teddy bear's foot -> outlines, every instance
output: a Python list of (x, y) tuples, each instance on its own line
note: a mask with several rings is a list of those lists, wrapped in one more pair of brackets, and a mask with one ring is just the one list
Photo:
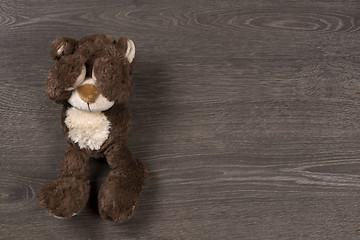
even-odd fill
[(102, 218), (110, 220), (116, 223), (122, 223), (126, 221), (134, 214), (134, 210), (137, 202), (139, 198), (141, 187), (137, 190), (133, 189), (129, 190), (125, 190), (122, 186), (121, 181), (117, 179), (111, 179), (110, 181), (108, 180), (103, 184), (100, 190), (98, 197), (99, 212)]
[(83, 180), (75, 178), (67, 177), (59, 177), (44, 185), (40, 190), (37, 199), (42, 207), (47, 210), (51, 214), (60, 218), (69, 218), (79, 213), (85, 206), (88, 199), (89, 195), (90, 186), (88, 181)]

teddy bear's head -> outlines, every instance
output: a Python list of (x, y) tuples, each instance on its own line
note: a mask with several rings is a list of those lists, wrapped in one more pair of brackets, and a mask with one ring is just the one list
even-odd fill
[[(55, 90), (48, 91), (49, 97), (57, 102), (68, 101), (72, 106), (84, 111), (90, 111), (95, 112), (104, 111), (110, 108), (116, 103), (125, 103), (130, 97), (133, 85), (131, 77), (134, 66), (135, 46), (132, 40), (125, 38), (121, 38), (116, 42), (112, 37), (104, 35), (91, 35), (83, 38), (78, 41), (74, 39), (65, 37), (58, 38), (52, 42), (50, 54), (56, 61), (55, 65), (50, 69), (46, 82), (58, 86)], [(65, 93), (61, 99), (55, 99), (59, 94), (55, 91), (61, 91), (65, 89)]]

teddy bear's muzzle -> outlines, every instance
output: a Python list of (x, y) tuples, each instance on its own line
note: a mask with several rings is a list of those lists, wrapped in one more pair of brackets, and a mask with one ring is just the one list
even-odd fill
[(91, 84), (84, 84), (77, 88), (77, 92), (78, 92), (80, 98), (85, 102), (91, 104), (95, 102), (99, 96), (100, 94), (96, 88), (95, 85)]

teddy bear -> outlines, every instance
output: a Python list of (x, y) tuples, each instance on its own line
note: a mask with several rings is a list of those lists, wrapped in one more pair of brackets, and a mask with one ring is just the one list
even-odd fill
[(60, 218), (69, 218), (80, 213), (85, 206), (89, 197), (90, 185), (88, 178), (89, 172), (89, 159), (105, 158), (111, 169), (105, 181), (98, 192), (98, 207), (101, 217), (117, 223), (125, 222), (134, 214), (134, 210), (147, 177), (147, 168), (139, 159), (135, 158), (126, 145), (130, 133), (132, 118), (129, 110), (126, 106), (133, 88), (132, 75), (134, 68), (135, 46), (133, 40), (123, 37), (116, 41), (113, 37), (101, 34), (84, 36), (81, 40), (65, 37), (59, 37), (51, 43), (50, 55), (56, 62), (49, 71), (45, 85), (45, 92), (52, 101), (63, 105), (61, 119), (64, 135), (67, 141), (67, 147), (60, 164), (60, 170), (55, 178), (40, 188), (37, 198), (41, 206), (50, 214)]

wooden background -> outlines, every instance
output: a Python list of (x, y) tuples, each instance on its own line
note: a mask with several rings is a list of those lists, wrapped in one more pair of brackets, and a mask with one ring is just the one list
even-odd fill
[[(360, 1), (341, 0), (333, 1), (318, 0), (286, 1), (247, 0), (211, 1), (198, 0), (186, 1), (142, 0), (126, 1), (107, 0), (55, 1), (39, 0), (17, 1), (0, 0), (0, 126), (1, 130), (0, 191), (0, 239), (277, 239), (360, 239), (360, 131), (359, 124), (360, 80)], [(49, 55), (49, 44), (58, 36), (80, 37), (95, 33), (104, 33), (116, 37), (127, 36), (135, 40), (137, 48), (134, 94), (129, 105), (135, 119), (129, 147), (149, 167), (149, 180), (144, 190), (135, 217), (125, 224), (115, 225), (100, 218), (97, 211), (96, 192), (109, 169), (103, 159), (91, 161), (93, 190), (88, 205), (80, 215), (68, 220), (59, 220), (49, 216), (35, 201), (38, 188), (55, 177), (66, 144), (61, 132), (60, 114), (61, 106), (51, 102), (43, 92), (44, 80), (53, 62)]]

